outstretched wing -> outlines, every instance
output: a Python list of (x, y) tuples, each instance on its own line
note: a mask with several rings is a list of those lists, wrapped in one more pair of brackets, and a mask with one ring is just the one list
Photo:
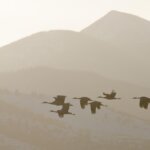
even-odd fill
[(100, 109), (101, 107), (101, 103), (97, 103), (96, 108)]
[(61, 119), (62, 117), (63, 119), (64, 115), (63, 111), (59, 111), (58, 114)]
[(69, 103), (65, 103), (62, 105), (62, 109), (61, 109), (64, 113), (68, 113), (70, 106), (73, 106)]
[(106, 97), (110, 94), (108, 94), (104, 92), (103, 91), (103, 95), (105, 95)]
[(111, 98), (115, 98), (116, 94), (116, 92), (112, 92), (110, 95)]
[(148, 109), (148, 102), (145, 102), (144, 104), (144, 108), (147, 109)]
[(143, 100), (140, 100), (139, 105), (141, 108), (144, 106)]
[(94, 114), (96, 113), (96, 109), (95, 104), (94, 106), (91, 102), (91, 113)]
[(83, 110), (85, 108), (85, 104), (81, 99), (80, 101), (80, 105)]
[(80, 101), (80, 105), (83, 110), (88, 103), (88, 100), (86, 99), (81, 99)]
[(141, 108), (142, 108), (148, 109), (148, 106), (149, 102), (148, 101), (144, 99), (145, 100), (141, 99), (139, 104)]
[(59, 96), (53, 98), (55, 98), (55, 103), (59, 105), (60, 105), (64, 104), (65, 100), (65, 97), (67, 96), (63, 96), (57, 95)]

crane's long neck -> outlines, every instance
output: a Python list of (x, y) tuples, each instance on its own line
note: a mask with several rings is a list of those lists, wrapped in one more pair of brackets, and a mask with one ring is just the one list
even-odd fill
[(44, 103), (51, 103), (47, 101), (43, 101), (45, 102), (41, 102)]
[(133, 97), (133, 99), (140, 99), (140, 97)]
[(82, 98), (76, 97), (72, 98), (75, 99), (80, 99)]
[(59, 113), (58, 112), (58, 111), (51, 110), (51, 112)]
[(97, 97), (100, 98), (105, 98), (107, 97), (101, 96)]
[(76, 114), (69, 112), (66, 114), (74, 115)]

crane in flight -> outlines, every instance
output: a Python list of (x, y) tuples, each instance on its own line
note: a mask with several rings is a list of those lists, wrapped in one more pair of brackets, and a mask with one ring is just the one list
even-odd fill
[(140, 100), (139, 103), (140, 108), (148, 109), (148, 106), (150, 102), (150, 98), (142, 96), (143, 97), (133, 97), (133, 99), (139, 99)]
[(85, 106), (87, 106), (89, 101), (93, 101), (89, 98), (87, 97), (81, 97), (79, 98), (75, 97), (72, 99), (79, 99), (80, 101), (80, 105), (82, 109), (85, 109)]
[(60, 106), (64, 104), (65, 102), (65, 100), (66, 96), (62, 95), (56, 95), (58, 96), (52, 98), (56, 99), (52, 102), (48, 101), (44, 101), (43, 103), (52, 104), (53, 105)]
[(104, 105), (100, 102), (98, 101), (94, 101), (90, 103), (89, 102), (91, 109), (91, 113), (94, 114), (96, 113), (96, 109), (101, 109), (101, 106), (105, 106), (106, 108), (106, 105)]
[(103, 92), (103, 95), (105, 96), (100, 96), (97, 98), (103, 98), (109, 100), (113, 100), (120, 99), (122, 98), (116, 98), (116, 94), (117, 94), (113, 89), (111, 93), (107, 93)]
[(59, 117), (61, 118), (65, 117), (63, 116), (67, 114), (74, 115), (76, 115), (70, 112), (69, 111), (70, 106), (71, 106), (73, 105), (69, 103), (65, 103), (62, 105), (62, 109), (58, 110), (54, 111), (56, 110), (51, 110), (51, 112), (58, 113)]

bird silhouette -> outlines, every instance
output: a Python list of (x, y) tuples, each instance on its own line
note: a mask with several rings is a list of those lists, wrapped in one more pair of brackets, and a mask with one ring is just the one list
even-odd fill
[(105, 106), (107, 105), (103, 105), (101, 102), (97, 101), (92, 101), (94, 102), (89, 103), (91, 108), (91, 113), (94, 114), (96, 113), (96, 109), (100, 109), (102, 105), (103, 106)]
[(140, 108), (148, 109), (148, 106), (150, 102), (150, 98), (142, 96), (143, 97), (135, 97), (132, 99), (139, 99), (140, 100), (139, 103)]
[(89, 99), (91, 98), (85, 97), (81, 97), (79, 98), (75, 97), (72, 99), (79, 99), (80, 101), (80, 105), (82, 109), (85, 109), (85, 106), (88, 105), (88, 102), (93, 100)]
[(53, 102), (49, 102), (45, 101), (42, 103), (45, 103), (59, 106), (63, 105), (65, 102), (65, 100), (66, 96), (60, 95), (56, 96), (58, 97), (53, 97), (55, 100)]
[(56, 110), (58, 111), (51, 110), (51, 112), (58, 113), (58, 116), (61, 118), (65, 117), (64, 116), (64, 112), (61, 110)]
[(61, 110), (65, 111), (63, 112), (68, 112), (71, 105), (72, 107), (73, 105), (69, 103), (65, 103), (62, 105), (62, 109)]
[(105, 96), (100, 96), (97, 98), (104, 98), (108, 100), (111, 100), (120, 99), (122, 98), (117, 98), (115, 97), (117, 93), (113, 90), (112, 91), (110, 94), (103, 92), (103, 95)]
[(72, 115), (76, 115), (70, 112), (69, 111), (70, 106), (74, 106), (73, 105), (69, 103), (65, 103), (62, 105), (62, 109), (55, 111), (56, 110), (51, 110), (51, 112), (59, 113), (58, 114), (61, 119), (62, 117), (63, 119), (64, 115), (68, 114)]

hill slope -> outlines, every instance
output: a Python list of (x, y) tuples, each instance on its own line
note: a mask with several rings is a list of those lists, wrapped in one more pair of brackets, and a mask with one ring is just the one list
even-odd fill
[(118, 110), (132, 114), (132, 113), (137, 116), (141, 116), (143, 118), (148, 119), (149, 117), (149, 113), (145, 113), (145, 112), (149, 112), (139, 108), (139, 100), (132, 100), (131, 98), (135, 96), (146, 96), (150, 97), (149, 90), (149, 89), (130, 84), (128, 83), (116, 81), (114, 80), (110, 80), (99, 75), (99, 74), (80, 71), (71, 71), (59, 70), (48, 68), (38, 67), (36, 68), (26, 69), (14, 72), (4, 73), (0, 73), (0, 88), (3, 89), (3, 88), (7, 89), (11, 91), (15, 91), (17, 90), (26, 93), (35, 93), (39, 94), (40, 93), (45, 94), (51, 97), (52, 97), (59, 94), (63, 94), (70, 97), (71, 100), (72, 98), (73, 97), (88, 96), (95, 100), (100, 95), (105, 91), (106, 92), (111, 92), (112, 89), (115, 89), (117, 93), (117, 97), (121, 97), (123, 101), (118, 102), (114, 103), (114, 107), (117, 111)]
[(4, 150), (12, 149), (13, 150), (19, 149), (26, 150), (41, 150), (39, 149), (47, 150), (51, 148), (55, 150), (61, 149), (64, 150), (70, 148), (71, 150), (75, 150), (77, 148), (80, 150), (91, 150), (89, 149), (99, 150), (99, 146), (105, 150), (119, 150), (121, 145), (123, 150), (129, 149), (130, 150), (135, 150), (133, 149), (141, 150), (141, 145), (144, 150), (148, 150), (150, 145), (149, 142), (150, 138), (149, 133), (150, 128), (149, 126), (149, 122), (136, 118), (132, 115), (128, 115), (115, 111), (111, 107), (111, 102), (107, 102), (109, 107), (100, 109), (95, 115), (90, 114), (90, 109), (88, 106), (84, 111), (79, 108), (79, 102), (68, 100), (75, 106), (70, 110), (77, 114), (74, 116), (66, 116), (62, 119), (59, 119), (57, 115), (49, 112), (52, 109), (59, 109), (55, 107), (50, 105), (45, 105), (41, 103), (46, 98), (40, 99), (24, 95), (13, 95), (10, 94), (6, 95), (1, 95), (0, 106), (1, 111), (0, 116), (1, 121), (0, 126), (0, 148)]
[(49, 94), (56, 94), (60, 93), (70, 95), (85, 95), (89, 94), (89, 96), (93, 96), (97, 94), (100, 94), (103, 90), (110, 91), (113, 89), (115, 89), (123, 94), (123, 96), (128, 96), (126, 97), (137, 95), (145, 95), (149, 94), (149, 90), (148, 88), (144, 88), (136, 85), (114, 80), (111, 80), (99, 75), (100, 74), (83, 71), (75, 71), (63, 70), (53, 69), (45, 67), (34, 67), (36, 68), (25, 69), (17, 71), (12, 72), (0, 73), (0, 88), (4, 88), (6, 89), (15, 91), (16, 89), (21, 91), (24, 92), (33, 92)]

